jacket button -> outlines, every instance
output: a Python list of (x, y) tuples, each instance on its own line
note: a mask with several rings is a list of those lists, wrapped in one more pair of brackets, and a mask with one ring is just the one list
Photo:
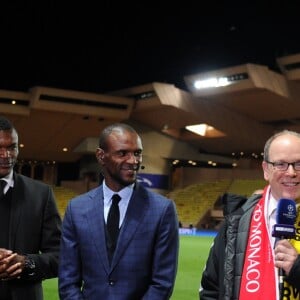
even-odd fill
[(112, 286), (116, 285), (115, 284), (115, 281), (110, 279), (109, 281), (109, 285)]

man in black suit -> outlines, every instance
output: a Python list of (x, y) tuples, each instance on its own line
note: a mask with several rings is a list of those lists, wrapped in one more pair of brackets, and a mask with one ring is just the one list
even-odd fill
[(0, 116), (0, 300), (39, 300), (43, 299), (42, 285), (41, 283), (43, 279), (57, 277), (59, 249), (61, 230), (61, 219), (59, 215), (52, 190), (48, 185), (16, 173), (13, 170), (18, 154), (18, 135), (16, 130), (9, 120)]

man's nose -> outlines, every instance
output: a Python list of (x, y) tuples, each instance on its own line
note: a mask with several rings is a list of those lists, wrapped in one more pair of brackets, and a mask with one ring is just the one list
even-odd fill
[(289, 165), (287, 170), (288, 174), (295, 176), (297, 173), (293, 165), (294, 164), (291, 164)]
[(128, 158), (127, 156), (127, 161), (131, 163), (138, 163), (139, 159), (135, 154), (135, 153), (128, 152), (127, 154)]
[(0, 153), (1, 157), (9, 157), (10, 155), (10, 151), (8, 149), (4, 148), (0, 148)]

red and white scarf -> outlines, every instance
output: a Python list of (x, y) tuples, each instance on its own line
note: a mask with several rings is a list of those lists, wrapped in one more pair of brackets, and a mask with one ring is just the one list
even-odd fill
[(250, 228), (247, 246), (245, 256), (244, 265), (241, 282), (239, 300), (246, 300), (253, 299), (258, 300), (274, 300), (279, 299), (277, 270), (274, 265), (274, 255), (268, 232), (265, 211), (266, 207), (265, 202), (266, 196), (269, 192), (269, 187), (264, 188), (263, 196), (255, 206), (250, 224)]

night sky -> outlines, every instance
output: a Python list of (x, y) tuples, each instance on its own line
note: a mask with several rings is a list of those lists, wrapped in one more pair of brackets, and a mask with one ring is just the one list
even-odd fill
[(285, 4), (293, 1), (272, 2), (266, 5), (243, 1), (209, 2), (209, 7), (204, 7), (204, 1), (182, 1), (178, 4), (173, 1), (139, 1), (135, 3), (131, 1), (85, 1), (79, 2), (62, 0), (58, 1), (45, 1), (41, 0), (24, 3), (20, 1), (10, 1), (0, 9), (0, 35), (1, 39), (0, 62), (0, 89), (26, 91), (31, 87), (38, 85), (102, 93), (155, 81), (173, 84), (185, 90), (184, 76), (216, 69), (247, 63), (266, 65), (277, 72), (276, 58), (282, 56), (300, 52), (300, 19), (297, 13), (299, 8)]

